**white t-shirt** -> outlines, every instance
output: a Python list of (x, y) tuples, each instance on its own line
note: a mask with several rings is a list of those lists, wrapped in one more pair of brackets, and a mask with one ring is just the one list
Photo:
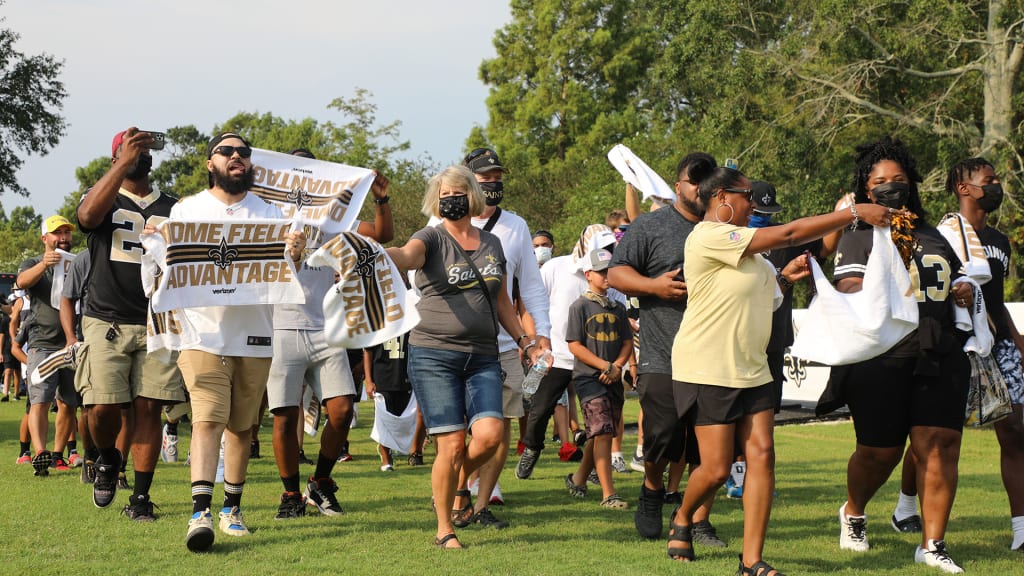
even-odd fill
[[(544, 285), (548, 293), (550, 306), (551, 332), (550, 336), (554, 367), (569, 370), (574, 369), (574, 357), (569, 350), (566, 335), (569, 310), (572, 304), (588, 289), (589, 285), (584, 273), (578, 269), (578, 265), (571, 254), (550, 259), (539, 271)], [(607, 297), (625, 304), (626, 300), (624, 295), (616, 290), (608, 289)]]
[[(248, 305), (187, 308), (183, 313), (197, 333), (198, 343), (184, 347), (224, 356), (257, 357), (270, 358), (273, 352), (271, 342), (273, 332), (272, 305)], [(207, 189), (197, 194), (182, 199), (171, 210), (170, 219), (187, 220), (224, 220), (258, 218), (282, 219), (283, 215), (279, 208), (250, 193), (240, 202), (230, 205), (225, 204), (213, 196)]]
[[(531, 233), (524, 219), (515, 214), (503, 209), (495, 225), (490, 232), (500, 239), (506, 262), (507, 289), (510, 298), (512, 297), (513, 277), (518, 279), (519, 293), (526, 309), (533, 318), (537, 334), (550, 337), (552, 326), (550, 321), (548, 295), (543, 284), (533, 248)], [(517, 342), (501, 327), (498, 340), (499, 353), (517, 349)], [(472, 226), (483, 229), (489, 218), (471, 218)], [(436, 225), (441, 220), (433, 216), (427, 225)]]

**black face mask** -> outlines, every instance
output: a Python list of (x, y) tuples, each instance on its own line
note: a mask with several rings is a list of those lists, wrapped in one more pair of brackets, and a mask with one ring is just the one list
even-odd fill
[(148, 176), (152, 167), (153, 161), (151, 155), (143, 154), (139, 156), (135, 165), (126, 175), (127, 179), (135, 181), (139, 180)]
[(440, 198), (438, 208), (440, 217), (445, 219), (454, 221), (462, 219), (469, 214), (469, 199), (468, 195), (456, 195)]
[(488, 206), (496, 206), (503, 200), (503, 182), (499, 181), (492, 182), (480, 182), (479, 185), (485, 196), (485, 201)]
[(992, 213), (999, 209), (1003, 200), (1004, 195), (1002, 187), (1000, 183), (991, 183), (981, 187), (983, 195), (977, 202), (978, 206), (987, 213)]
[(879, 185), (871, 190), (877, 204), (886, 207), (898, 209), (906, 207), (910, 194), (910, 188), (908, 184), (903, 182), (889, 182)]

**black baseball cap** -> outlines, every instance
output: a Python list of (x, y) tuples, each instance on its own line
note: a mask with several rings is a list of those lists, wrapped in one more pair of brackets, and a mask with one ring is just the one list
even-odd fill
[(478, 174), (488, 172), (494, 170), (500, 170), (503, 172), (509, 172), (501, 164), (499, 157), (494, 150), (487, 148), (478, 148), (467, 154), (462, 163), (473, 172)]
[(752, 196), (755, 211), (767, 214), (774, 214), (779, 212), (784, 208), (776, 201), (777, 192), (774, 186), (770, 183), (765, 181), (756, 180), (751, 182)]

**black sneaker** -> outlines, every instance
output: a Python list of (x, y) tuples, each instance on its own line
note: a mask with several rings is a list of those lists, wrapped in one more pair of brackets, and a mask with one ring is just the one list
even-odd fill
[(641, 537), (649, 539), (659, 539), (662, 533), (663, 525), (662, 509), (665, 501), (665, 489), (655, 490), (648, 490), (645, 485), (641, 485), (640, 494), (634, 518), (635, 526)]
[(333, 479), (328, 478), (318, 480), (311, 480), (307, 485), (304, 495), (308, 505), (314, 506), (323, 514), (329, 516), (335, 516), (344, 514), (344, 511), (340, 505), (335, 495), (338, 489), (337, 485)]
[(52, 454), (48, 451), (44, 450), (37, 453), (32, 459), (32, 464), (35, 476), (40, 476), (44, 477), (49, 475), (48, 469), (53, 461)]
[(353, 460), (353, 458), (349, 452), (349, 442), (345, 441), (347, 442), (343, 443), (341, 451), (337, 460), (338, 463), (344, 462), (348, 462)]
[(309, 465), (314, 465), (316, 464), (312, 461), (305, 455), (304, 450), (300, 450), (298, 456), (298, 462), (301, 466), (302, 464)]
[(260, 444), (259, 440), (254, 438), (251, 442), (250, 449), (250, 459), (257, 459), (261, 458), (260, 451)]
[(94, 460), (85, 460), (81, 472), (81, 482), (84, 484), (93, 484), (96, 477), (96, 465)]
[(96, 475), (93, 485), (93, 501), (95, 506), (102, 509), (110, 506), (115, 498), (118, 487), (118, 474), (119, 462), (108, 464), (101, 461), (96, 462)]
[(715, 527), (711, 524), (709, 520), (703, 520), (693, 524), (692, 530), (693, 542), (709, 547), (714, 547), (719, 548), (726, 547), (727, 543), (718, 536)]
[(473, 515), (470, 522), (481, 526), (494, 528), (500, 530), (508, 527), (509, 523), (501, 520), (497, 518), (490, 512), (489, 508), (485, 508)]
[(676, 506), (680, 506), (682, 502), (682, 494), (677, 491), (670, 492), (666, 491), (664, 496), (664, 500), (665, 504)]
[(516, 477), (520, 479), (528, 479), (531, 475), (540, 455), (541, 450), (534, 450), (528, 447), (525, 447), (515, 471)]
[(297, 492), (284, 492), (281, 497), (281, 502), (274, 519), (279, 520), (293, 519), (305, 516), (306, 502), (301, 493)]
[(118, 473), (117, 481), (118, 489), (125, 490), (130, 490), (131, 488), (127, 480), (126, 473), (122, 471)]
[(133, 495), (129, 497), (129, 502), (121, 512), (131, 520), (138, 522), (153, 522), (156, 518), (154, 511), (155, 506), (150, 500), (149, 495)]
[(409, 455), (408, 460), (408, 466), (423, 466), (424, 462), (422, 453), (415, 452)]
[(922, 524), (920, 516), (915, 514), (898, 521), (894, 514), (891, 518), (891, 525), (895, 531), (902, 533), (922, 533)]

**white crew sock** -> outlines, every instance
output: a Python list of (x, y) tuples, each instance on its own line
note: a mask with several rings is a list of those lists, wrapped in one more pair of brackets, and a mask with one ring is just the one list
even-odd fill
[(897, 506), (894, 512), (895, 521), (901, 521), (907, 518), (915, 515), (919, 515), (917, 505), (917, 500), (916, 496), (909, 496), (900, 491)]
[(1011, 519), (1011, 523), (1013, 534), (1013, 541), (1011, 545), (1011, 550), (1019, 550), (1024, 549), (1024, 516), (1016, 516)]
[(643, 446), (639, 444), (638, 444), (635, 451), (635, 459), (639, 460), (643, 460), (644, 455)]
[(731, 472), (730, 473), (733, 479), (734, 484), (738, 487), (743, 487), (744, 483), (746, 467), (744, 461), (737, 461), (732, 464)]
[(611, 459), (613, 460), (617, 459), (622, 460), (623, 458), (623, 454), (621, 451), (615, 452), (613, 451), (611, 454)]

